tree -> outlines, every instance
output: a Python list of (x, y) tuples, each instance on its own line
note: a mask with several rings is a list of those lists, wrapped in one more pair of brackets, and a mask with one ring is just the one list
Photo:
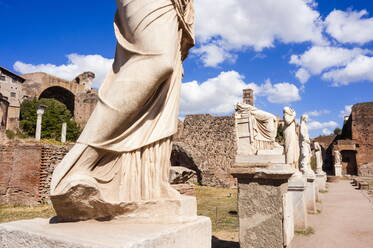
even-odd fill
[(23, 131), (30, 136), (35, 136), (37, 115), (36, 113), (38, 105), (42, 104), (46, 106), (46, 109), (42, 121), (42, 127), (41, 138), (51, 138), (59, 140), (61, 133), (62, 123), (65, 122), (67, 123), (67, 140), (74, 141), (79, 137), (81, 131), (79, 127), (76, 122), (72, 119), (72, 115), (71, 113), (64, 104), (54, 99), (34, 99), (30, 100), (25, 100), (21, 105), (21, 111), (20, 126)]
[(283, 143), (284, 141), (284, 126), (280, 125), (278, 125), (277, 132), (276, 142)]
[(334, 131), (335, 136), (336, 135), (340, 135), (342, 132), (343, 131), (339, 128), (335, 128)]

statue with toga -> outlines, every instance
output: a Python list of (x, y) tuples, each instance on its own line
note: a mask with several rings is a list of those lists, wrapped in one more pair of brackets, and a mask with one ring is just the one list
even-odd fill
[(117, 0), (117, 12), (115, 18), (114, 27), (117, 44), (114, 63), (99, 91), (99, 101), (86, 126), (76, 144), (55, 169), (51, 185), (51, 199), (58, 216), (63, 219), (84, 219), (110, 217), (133, 211), (141, 203), (147, 203), (165, 199), (179, 199), (180, 194), (169, 185), (170, 158), (172, 146), (172, 136), (176, 133), (178, 116), (182, 74), (183, 74), (182, 61), (187, 57), (189, 49), (194, 46), (194, 17), (193, 0)]

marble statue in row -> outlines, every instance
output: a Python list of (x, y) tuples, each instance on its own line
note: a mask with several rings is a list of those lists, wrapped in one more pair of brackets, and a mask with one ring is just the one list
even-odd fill
[(308, 120), (308, 115), (303, 115), (301, 116), (300, 129), (300, 151), (301, 149), (300, 158), (300, 169), (304, 174), (313, 173), (313, 171), (311, 167), (311, 160), (312, 154), (311, 145), (311, 141), (309, 137), (309, 133), (307, 124)]
[(177, 200), (182, 196), (169, 184), (170, 157), (172, 148), (172, 137), (177, 131), (181, 83), (183, 73), (182, 62), (188, 55), (188, 50), (195, 45), (193, 0), (117, 0), (117, 10), (114, 23), (115, 34), (117, 41), (115, 59), (111, 70), (106, 77), (99, 91), (99, 101), (77, 143), (55, 169), (51, 184), (51, 200), (58, 216), (64, 219), (85, 219), (115, 216), (134, 211), (138, 204), (166, 199)]
[(278, 122), (277, 116), (259, 109), (249, 104), (239, 103), (235, 105), (236, 114), (235, 115), (237, 129), (238, 145), (238, 154), (243, 155), (258, 155), (262, 151), (273, 151), (281, 147), (276, 141)]
[(320, 142), (314, 142), (315, 155), (316, 159), (316, 173), (319, 174), (324, 174), (323, 169), (323, 160), (322, 149), (319, 143)]
[(298, 135), (296, 131), (296, 112), (292, 109), (289, 107), (285, 107), (283, 112), (284, 116), (285, 127), (284, 128), (284, 133), (285, 147), (284, 145), (285, 159), (286, 163), (290, 165), (295, 169), (298, 170), (299, 168), (299, 156), (300, 154), (299, 139)]

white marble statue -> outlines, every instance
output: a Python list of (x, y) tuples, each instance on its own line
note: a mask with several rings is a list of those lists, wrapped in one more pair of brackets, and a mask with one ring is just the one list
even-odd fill
[(120, 215), (134, 210), (137, 203), (155, 201), (162, 199), (180, 199), (180, 194), (169, 185), (170, 158), (172, 146), (172, 137), (177, 130), (182, 73), (182, 61), (187, 57), (188, 51), (194, 44), (194, 17), (193, 0), (117, 0), (117, 11), (114, 25), (117, 44), (115, 59), (111, 70), (104, 81), (99, 91), (99, 101), (77, 143), (55, 169), (51, 184), (51, 199), (58, 216), (69, 219), (85, 219)]
[(342, 163), (342, 156), (340, 152), (341, 151), (335, 150), (334, 153), (334, 160), (336, 165), (341, 165)]
[[(277, 134), (278, 121), (276, 116), (270, 113), (260, 110), (253, 106), (249, 104), (241, 103), (235, 104), (236, 114), (235, 114), (237, 129), (237, 136), (239, 139), (238, 150), (238, 154), (245, 155), (256, 155), (259, 150), (271, 150), (280, 146), (275, 141)], [(247, 140), (248, 142), (243, 141)]]
[(309, 133), (307, 125), (308, 119), (308, 115), (302, 115), (301, 117), (300, 130), (300, 143), (301, 147), (300, 160), (300, 170), (304, 173), (312, 172), (311, 165), (311, 155), (312, 157), (311, 148), (311, 142), (309, 137)]
[(316, 173), (319, 174), (324, 174), (323, 169), (323, 162), (322, 149), (319, 143), (320, 142), (314, 142), (315, 153), (316, 161)]
[(285, 107), (283, 111), (284, 117), (285, 126), (284, 130), (285, 150), (285, 155), (286, 163), (290, 165), (295, 169), (299, 170), (299, 152), (300, 154), (299, 148), (300, 150), (299, 143), (299, 138), (296, 131), (296, 112), (292, 109), (288, 107)]

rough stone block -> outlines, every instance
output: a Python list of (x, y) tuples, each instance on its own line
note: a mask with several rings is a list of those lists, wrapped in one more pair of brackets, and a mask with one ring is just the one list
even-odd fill
[(306, 203), (308, 212), (313, 213), (317, 213), (316, 202), (316, 188), (315, 179), (313, 178), (307, 178), (307, 184), (305, 192)]
[(307, 220), (307, 208), (306, 204), (305, 195), (306, 182), (305, 178), (300, 175), (296, 176), (294, 176), (289, 180), (288, 193), (292, 195), (293, 212), (294, 216), (294, 226), (295, 230), (304, 230), (308, 227)]
[(46, 219), (37, 219), (0, 224), (0, 247), (13, 248), (45, 248), (50, 247), (73, 248), (120, 248), (211, 248), (211, 223), (209, 218), (205, 217), (196, 217), (184, 222), (169, 224), (162, 224), (152, 223), (136, 224), (135, 221), (128, 221), (128, 219), (121, 219), (109, 221), (92, 221), (69, 223), (50, 224), (50, 221)]

